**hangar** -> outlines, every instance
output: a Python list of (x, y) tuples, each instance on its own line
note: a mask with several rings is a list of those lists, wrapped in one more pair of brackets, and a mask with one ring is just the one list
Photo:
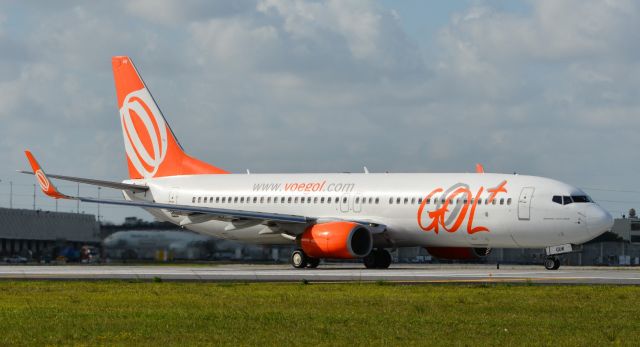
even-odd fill
[(96, 245), (100, 243), (100, 228), (94, 215), (36, 210), (0, 208), (0, 256), (4, 257), (16, 255), (32, 256), (38, 258), (46, 254), (52, 257), (57, 256), (57, 250), (69, 246), (78, 248), (85, 244)]

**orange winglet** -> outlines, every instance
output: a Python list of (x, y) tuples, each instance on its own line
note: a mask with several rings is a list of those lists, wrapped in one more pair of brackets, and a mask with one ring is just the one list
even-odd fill
[(56, 199), (69, 199), (72, 198), (59, 192), (57, 189), (50, 181), (31, 152), (29, 150), (25, 150), (25, 153), (34, 173), (39, 184), (44, 194)]
[(484, 166), (483, 168), (482, 164), (478, 163), (476, 165), (476, 173), (484, 173)]

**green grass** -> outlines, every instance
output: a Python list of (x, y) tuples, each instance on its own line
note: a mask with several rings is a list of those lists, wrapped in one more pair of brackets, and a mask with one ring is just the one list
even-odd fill
[(56, 282), (19, 281), (0, 283), (0, 346), (15, 345), (229, 345), (292, 346), (451, 345), (471, 346), (488, 345), (569, 345), (574, 346), (637, 345), (640, 334), (640, 287), (627, 286), (398, 285), (386, 283), (354, 284), (250, 284), (151, 282)]

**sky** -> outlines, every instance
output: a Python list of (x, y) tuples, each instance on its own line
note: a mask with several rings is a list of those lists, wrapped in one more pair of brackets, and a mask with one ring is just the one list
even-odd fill
[[(638, 148), (640, 144), (640, 5), (635, 1), (491, 1), (347, 0), (307, 1), (285, 0), (191, 1), (146, 0), (132, 1), (4, 1), (0, 6), (0, 208), (9, 206), (11, 186), (13, 207), (33, 208), (33, 178), (14, 172), (28, 167), (22, 150), (31, 148), (48, 173), (121, 181), (128, 176), (111, 72), (111, 56), (130, 55), (184, 148), (191, 155), (232, 172), (361, 172), (365, 164), (371, 172), (472, 172), (479, 161), (487, 171), (547, 176), (581, 187), (616, 217), (640, 205)], [(101, 205), (100, 214), (105, 221), (121, 222), (125, 216), (151, 217), (142, 210)], [(56, 204), (37, 191), (36, 208), (54, 211)], [(57, 182), (62, 192), (75, 193), (78, 186), (65, 182)], [(76, 211), (75, 202), (59, 202), (59, 211)], [(80, 186), (81, 195), (98, 196), (96, 187)], [(97, 205), (81, 204), (78, 210), (97, 215)], [(102, 188), (101, 197), (118, 198), (119, 192)]]

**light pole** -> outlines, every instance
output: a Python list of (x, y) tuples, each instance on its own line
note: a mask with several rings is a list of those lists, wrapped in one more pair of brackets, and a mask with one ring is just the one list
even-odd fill
[(12, 181), (8, 182), (10, 183), (10, 192), (9, 197), (10, 195), (9, 205), (11, 209), (12, 207), (12, 197), (13, 191), (12, 187), (13, 185)]
[[(98, 223), (100, 223), (100, 203), (97, 203), (97, 215)], [(100, 200), (100, 197), (101, 187), (97, 187), (98, 191), (98, 200)]]
[(35, 212), (36, 208), (36, 184), (33, 184), (33, 209)]

